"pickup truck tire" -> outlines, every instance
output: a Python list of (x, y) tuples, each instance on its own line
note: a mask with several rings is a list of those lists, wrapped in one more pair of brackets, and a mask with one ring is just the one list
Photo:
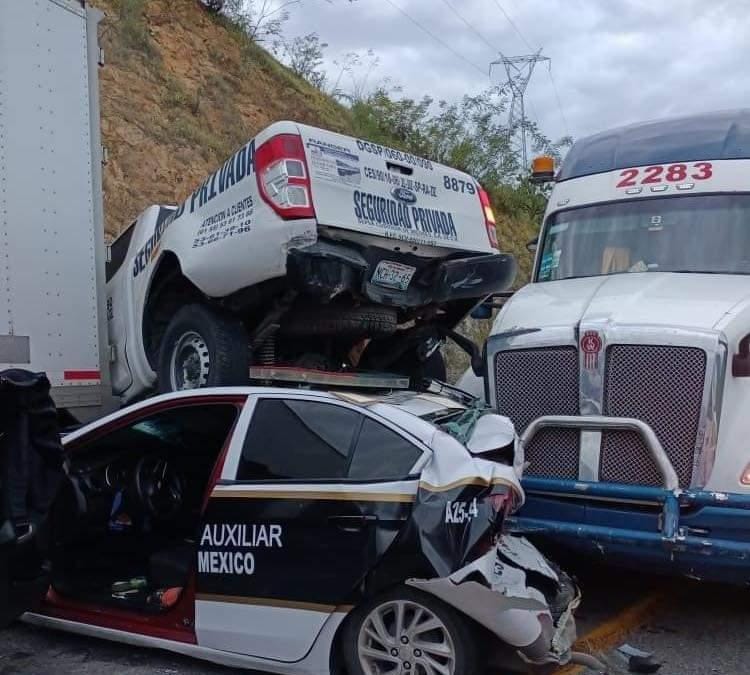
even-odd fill
[(381, 337), (392, 335), (397, 330), (397, 317), (395, 308), (380, 306), (366, 306), (350, 308), (344, 308), (332, 306), (319, 306), (294, 312), (281, 324), (281, 334), (287, 337), (344, 337), (348, 338)]
[(248, 337), (242, 322), (232, 315), (218, 312), (202, 304), (185, 305), (175, 313), (168, 325), (161, 342), (157, 371), (159, 391), (163, 393), (184, 389), (213, 386), (241, 385), (247, 383), (249, 370)]

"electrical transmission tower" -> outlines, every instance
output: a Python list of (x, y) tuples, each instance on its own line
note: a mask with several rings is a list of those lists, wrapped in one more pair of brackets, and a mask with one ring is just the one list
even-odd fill
[[(544, 62), (551, 62), (551, 58), (541, 55), (541, 48), (536, 52), (529, 55), (507, 57), (501, 53), (500, 59), (490, 64), (491, 72), (494, 66), (504, 65), (507, 77), (507, 82), (512, 94), (508, 123), (508, 131), (511, 145), (520, 151), (524, 169), (528, 166), (526, 131), (526, 118), (524, 100), (524, 95), (527, 87), (537, 63)], [(515, 137), (516, 143), (512, 142)]]

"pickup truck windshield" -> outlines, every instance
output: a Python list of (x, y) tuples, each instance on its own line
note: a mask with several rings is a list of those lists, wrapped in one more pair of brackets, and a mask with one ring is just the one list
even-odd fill
[(537, 272), (537, 281), (547, 281), (633, 272), (673, 272), (750, 274), (750, 195), (746, 194), (678, 196), (612, 203), (568, 210), (552, 214), (545, 225), (541, 247), (542, 253)]

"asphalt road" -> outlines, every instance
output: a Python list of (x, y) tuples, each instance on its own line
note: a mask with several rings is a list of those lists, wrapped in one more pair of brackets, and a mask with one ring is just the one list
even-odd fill
[[(663, 663), (658, 675), (747, 675), (750, 671), (750, 593), (747, 589), (680, 581), (671, 585), (667, 591), (666, 599), (644, 625), (624, 637), (623, 641), (641, 650), (652, 652), (654, 661)], [(609, 651), (608, 661), (617, 665), (624, 665), (615, 652)]]
[[(657, 661), (664, 662), (659, 675), (747, 675), (750, 671), (750, 606), (750, 592), (744, 589), (686, 582), (667, 582), (658, 578), (612, 570), (587, 570), (579, 575), (585, 598), (579, 612), (579, 635), (588, 634), (602, 624), (617, 625), (619, 617), (627, 615), (628, 608), (653, 593), (665, 593), (666, 598), (642, 627), (618, 638), (640, 649), (652, 651)], [(220, 675), (241, 672), (158, 651), (132, 647), (17, 624), (0, 633), (0, 675), (23, 674), (88, 675), (107, 673), (119, 675), (144, 675), (148, 674), (183, 675), (197, 674)], [(612, 651), (606, 657), (617, 664)]]

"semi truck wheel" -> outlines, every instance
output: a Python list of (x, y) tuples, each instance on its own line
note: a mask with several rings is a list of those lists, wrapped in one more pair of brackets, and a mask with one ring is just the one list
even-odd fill
[(202, 387), (240, 385), (247, 383), (249, 371), (248, 341), (245, 328), (239, 319), (228, 314), (220, 313), (202, 304), (190, 304), (179, 309), (170, 321), (161, 342), (158, 363), (158, 390), (163, 393)]

